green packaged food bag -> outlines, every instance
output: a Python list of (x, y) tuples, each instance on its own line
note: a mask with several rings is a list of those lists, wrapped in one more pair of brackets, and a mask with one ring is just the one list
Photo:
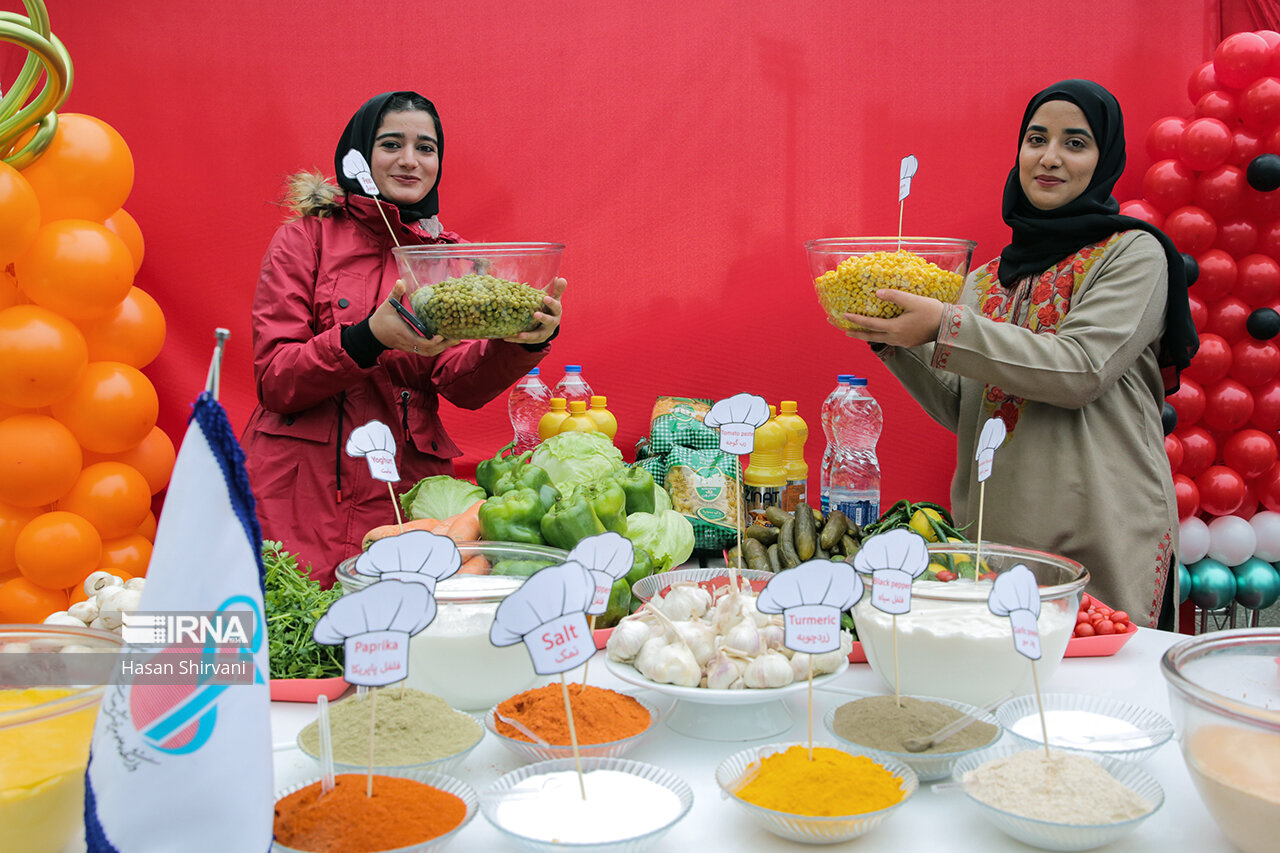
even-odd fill
[(737, 457), (717, 450), (698, 450), (677, 446), (666, 457), (665, 488), (671, 499), (673, 509), (691, 520), (695, 534), (695, 547), (701, 549), (719, 549), (735, 541), (741, 520), (740, 498), (741, 490)]

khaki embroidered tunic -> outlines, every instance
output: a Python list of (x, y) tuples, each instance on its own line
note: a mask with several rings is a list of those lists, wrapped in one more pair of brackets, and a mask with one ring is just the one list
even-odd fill
[(951, 489), (952, 511), (960, 525), (976, 519), (980, 497), (975, 455), (982, 426), (992, 416), (1001, 416), (1008, 432), (985, 486), (983, 540), (1044, 550), (1080, 561), (1093, 576), (1088, 591), (1110, 606), (1127, 611), (1135, 624), (1154, 626), (1176, 548), (1177, 510), (1161, 420), (1164, 392), (1156, 357), (1164, 327), (1167, 268), (1163, 249), (1152, 236), (1136, 229), (1084, 248), (1038, 276), (1029, 276), (1007, 291), (997, 280), (998, 258), (970, 274), (959, 303), (946, 309), (937, 342), (914, 348), (878, 348), (881, 359), (933, 419), (957, 435), (958, 462)]

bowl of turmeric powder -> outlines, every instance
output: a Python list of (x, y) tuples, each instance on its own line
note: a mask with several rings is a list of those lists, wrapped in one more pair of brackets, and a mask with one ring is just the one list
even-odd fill
[(882, 755), (870, 756), (856, 753), (842, 744), (807, 742), (750, 747), (726, 758), (715, 771), (723, 796), (739, 804), (754, 822), (772, 833), (786, 839), (811, 844), (836, 844), (867, 834), (894, 814), (918, 789), (918, 777), (907, 764)]
[[(654, 729), (660, 716), (658, 707), (643, 699), (613, 690), (584, 684), (569, 684), (567, 690), (574, 720), (574, 731), (580, 756), (619, 757), (626, 754)], [(485, 726), (504, 746), (526, 761), (541, 761), (574, 757), (561, 685), (554, 683), (531, 689), (511, 697), (489, 710), (484, 719)]]

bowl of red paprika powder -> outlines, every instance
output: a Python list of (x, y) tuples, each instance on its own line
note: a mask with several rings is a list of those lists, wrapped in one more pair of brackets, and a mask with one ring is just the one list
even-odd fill
[[(567, 688), (574, 717), (574, 728), (580, 756), (619, 757), (627, 753), (650, 733), (659, 721), (660, 713), (658, 707), (640, 698), (616, 691), (584, 684), (569, 684)], [(488, 711), (484, 720), (486, 728), (507, 748), (527, 762), (533, 762), (573, 757), (561, 685), (553, 683), (514, 695)], [(538, 743), (530, 735), (543, 740)]]

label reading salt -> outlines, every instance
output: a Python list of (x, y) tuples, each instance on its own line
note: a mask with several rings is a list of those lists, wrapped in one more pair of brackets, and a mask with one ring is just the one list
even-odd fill
[(597, 582), (592, 572), (576, 561), (567, 561), (536, 572), (517, 590), (508, 596), (499, 604), (490, 629), (490, 643), (501, 648), (523, 641), (536, 673), (540, 675), (563, 673), (585, 663), (595, 653), (595, 644), (585, 613), (597, 596)]
[(584, 663), (595, 651), (595, 644), (584, 613), (571, 613), (543, 625), (535, 632), (525, 636), (524, 640), (536, 672), (540, 674), (560, 673)]
[(345, 678), (350, 683), (365, 686), (384, 686), (404, 679), (407, 675), (409, 634), (398, 631), (375, 631), (347, 638), (344, 643)]

